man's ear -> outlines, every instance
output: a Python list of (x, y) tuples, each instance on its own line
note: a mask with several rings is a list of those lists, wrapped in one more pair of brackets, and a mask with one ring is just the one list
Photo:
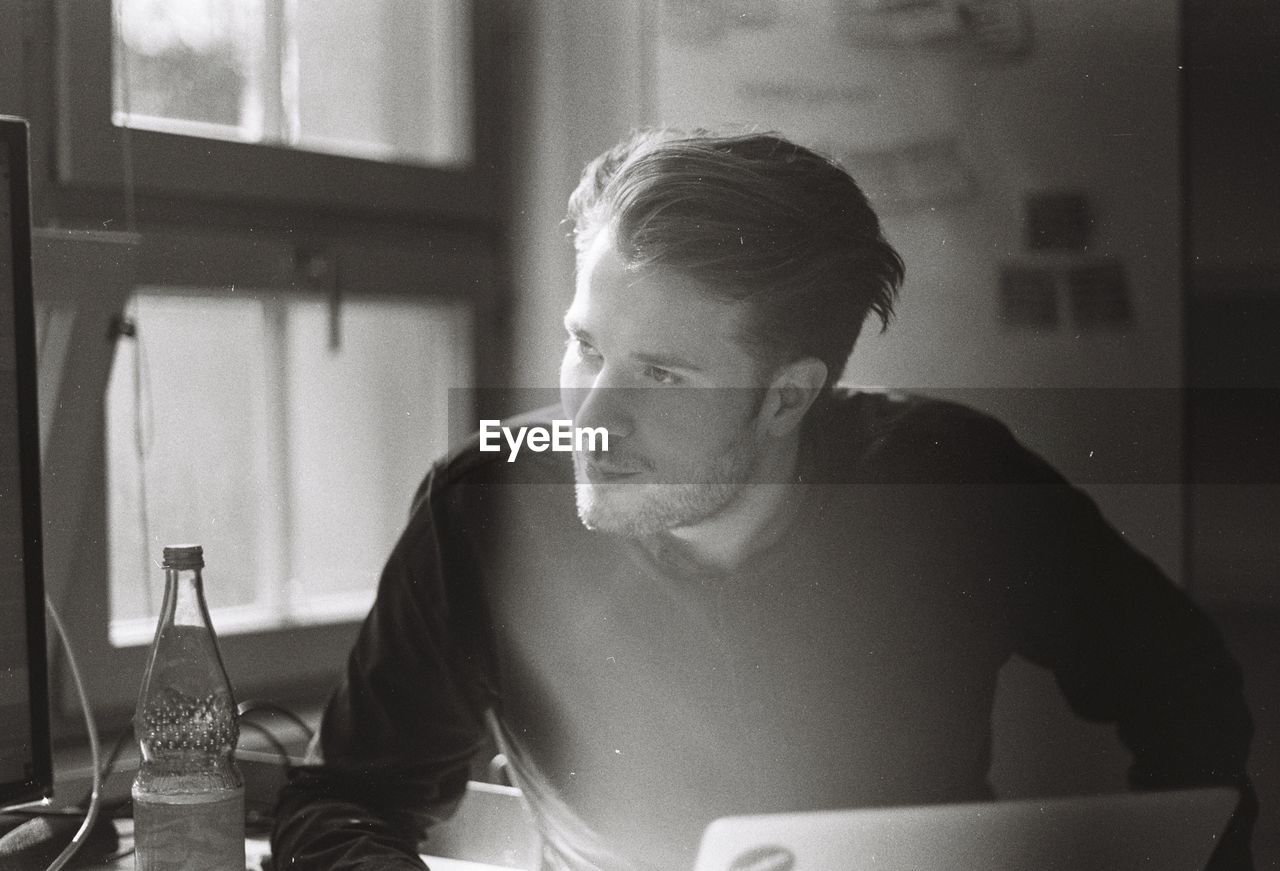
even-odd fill
[(763, 423), (770, 435), (780, 437), (788, 435), (798, 429), (805, 415), (822, 390), (826, 382), (828, 370), (826, 364), (814, 357), (805, 357), (780, 366), (769, 387), (762, 407)]

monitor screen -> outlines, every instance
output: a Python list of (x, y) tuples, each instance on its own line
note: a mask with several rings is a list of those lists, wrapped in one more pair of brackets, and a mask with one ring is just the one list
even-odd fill
[(52, 787), (44, 613), (39, 486), (39, 429), (36, 396), (36, 368), (26, 124), (20, 120), (0, 117), (0, 806), (47, 796)]

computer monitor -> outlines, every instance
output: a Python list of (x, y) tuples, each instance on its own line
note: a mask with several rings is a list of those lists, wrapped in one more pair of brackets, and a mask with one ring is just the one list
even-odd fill
[(48, 796), (52, 788), (39, 481), (39, 430), (36, 391), (36, 366), (27, 126), (23, 120), (0, 116), (0, 807)]

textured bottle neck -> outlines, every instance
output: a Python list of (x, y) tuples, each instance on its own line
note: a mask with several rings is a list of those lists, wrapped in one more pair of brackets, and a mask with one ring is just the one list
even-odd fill
[(201, 575), (199, 569), (165, 567), (165, 597), (155, 639), (146, 665), (135, 716), (135, 728), (145, 765), (161, 765), (148, 771), (159, 776), (186, 775), (203, 768), (214, 771), (222, 758), (231, 759), (238, 736), (235, 701), (203, 595)]

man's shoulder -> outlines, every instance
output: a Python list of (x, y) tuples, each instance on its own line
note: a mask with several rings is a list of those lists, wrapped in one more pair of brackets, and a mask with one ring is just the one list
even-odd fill
[(837, 388), (817, 406), (811, 425), (816, 436), (828, 435), (853, 446), (872, 447), (897, 439), (946, 434), (983, 438), (1006, 432), (1007, 428), (994, 417), (962, 403), (911, 392), (888, 389)]
[(1003, 482), (1042, 477), (1047, 472), (1040, 460), (1019, 443), (1007, 427), (992, 415), (956, 401), (902, 391), (841, 388), (826, 398), (810, 425), (810, 434), (823, 466), (837, 475), (847, 474), (858, 480), (891, 480), (895, 482)]

